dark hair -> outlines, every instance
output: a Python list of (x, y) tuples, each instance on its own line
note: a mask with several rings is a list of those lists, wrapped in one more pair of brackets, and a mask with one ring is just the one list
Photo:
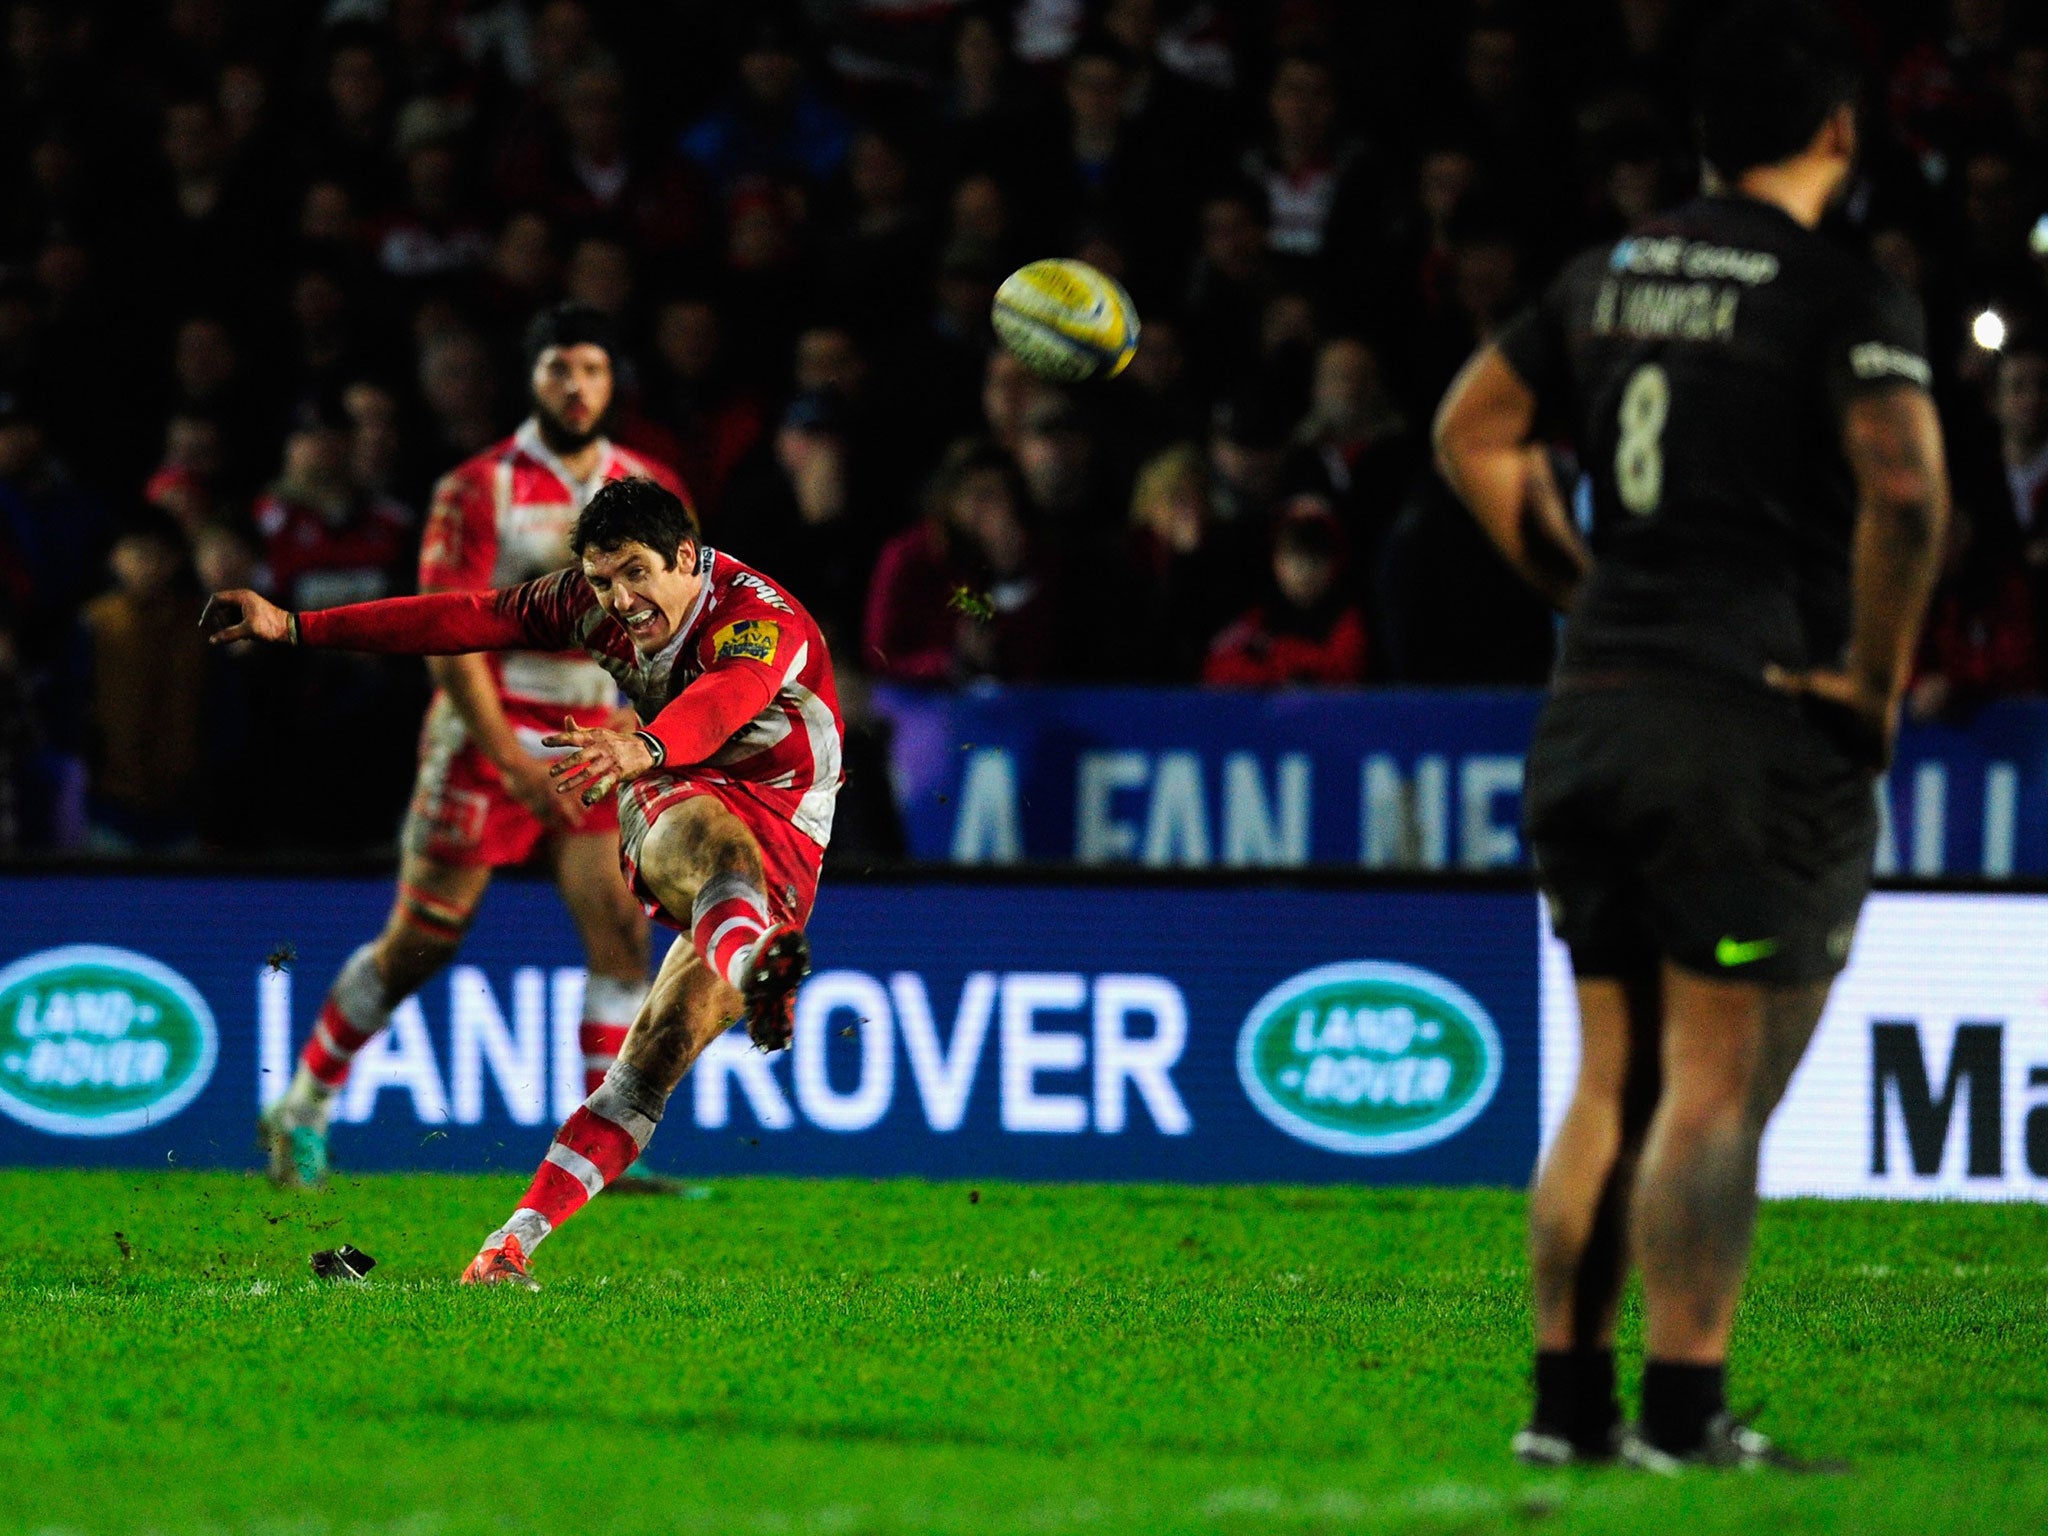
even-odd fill
[(1694, 118), (1701, 156), (1722, 176), (1732, 178), (1751, 168), (1786, 160), (1805, 148), (1833, 111), (1857, 99), (1862, 74), (1858, 56), (1846, 29), (1808, 0), (1743, 0), (1712, 30), (1701, 50), (1695, 75)]
[(593, 306), (576, 302), (563, 302), (542, 310), (529, 324), (524, 338), (526, 362), (530, 369), (549, 348), (593, 345), (602, 348), (610, 358), (616, 354), (613, 328), (607, 316)]
[(571, 551), (580, 559), (589, 550), (613, 552), (630, 542), (639, 542), (663, 556), (672, 568), (684, 542), (701, 543), (701, 530), (695, 514), (683, 500), (650, 478), (633, 477), (606, 482), (592, 497), (578, 517), (570, 538)]

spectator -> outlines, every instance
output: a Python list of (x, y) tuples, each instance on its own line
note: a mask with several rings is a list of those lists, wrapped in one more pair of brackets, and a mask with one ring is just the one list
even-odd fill
[(218, 423), (203, 414), (178, 413), (166, 423), (163, 459), (145, 484), (145, 501), (170, 515), (189, 540), (201, 527), (221, 516), (220, 484), (222, 447)]
[(500, 170), (507, 201), (565, 225), (605, 229), (648, 253), (672, 253), (700, 241), (704, 221), (698, 184), (673, 164), (635, 153), (629, 140), (626, 80), (615, 65), (594, 59), (571, 72), (564, 81), (554, 117), (514, 142)]
[(85, 607), (81, 620), (86, 706), (84, 753), (88, 768), (89, 846), (101, 853), (174, 850), (190, 845), (194, 831), (194, 798), (200, 755), (199, 730), (206, 647), (197, 626), (199, 603), (186, 568), (187, 550), (182, 534), (167, 515), (152, 509), (121, 524), (108, 559), (114, 588)]
[(1264, 142), (1246, 153), (1240, 166), (1244, 175), (1263, 188), (1271, 218), (1265, 235), (1269, 249), (1282, 259), (1307, 268), (1343, 243), (1355, 254), (1371, 212), (1373, 175), (1364, 142), (1340, 134), (1338, 89), (1332, 67), (1324, 52), (1301, 50), (1284, 54), (1275, 66), (1267, 101), (1269, 128)]
[(751, 183), (796, 179), (821, 187), (838, 169), (851, 144), (852, 124), (806, 80), (806, 67), (796, 28), (771, 10), (746, 22), (734, 91), (726, 103), (691, 127), (680, 140), (681, 152), (700, 167), (721, 195), (728, 199)]
[(496, 412), (496, 382), (487, 350), (479, 338), (466, 331), (455, 331), (427, 342), (422, 351), (419, 373), (419, 389), (431, 415), (431, 428), (404, 483), (417, 493), (406, 499), (416, 506), (428, 504), (424, 492), (449, 468), (482, 450), (503, 434)]
[(1131, 500), (1128, 552), (1121, 571), (1125, 608), (1132, 614), (1133, 651), (1124, 665), (1112, 669), (1119, 680), (1188, 684), (1199, 678), (1210, 643), (1230, 617), (1241, 590), (1242, 574), (1217, 536), (1208, 492), (1206, 459), (1197, 443), (1181, 442), (1152, 457), (1137, 474)]
[(2048, 343), (2030, 338), (2013, 343), (1999, 358), (1993, 389), (1993, 415), (1998, 425), (2003, 463), (2010, 495), (2013, 521), (2025, 545), (2029, 565), (2048, 568)]
[(1338, 685), (1362, 683), (1366, 675), (1368, 641), (1363, 612), (1346, 595), (1342, 528), (1326, 503), (1313, 496), (1296, 497), (1281, 513), (1273, 543), (1270, 595), (1218, 635), (1208, 651), (1201, 679), (1211, 686), (1269, 687), (1301, 684)]
[(1368, 570), (1376, 565), (1379, 547), (1420, 464), (1420, 454), (1407, 420), (1387, 390), (1377, 351), (1360, 337), (1338, 337), (1324, 344), (1316, 358), (1311, 409), (1294, 435), (1294, 449), (1283, 477), (1293, 486), (1320, 494), (1336, 509), (1360, 563)]
[(389, 108), (388, 81), (376, 31), (365, 24), (345, 23), (328, 31), (323, 96), (316, 122), (300, 153), (311, 174), (340, 182), (349, 189), (359, 207), (382, 205), (391, 184), (386, 152)]
[(1967, 506), (1959, 502), (1951, 511), (1942, 572), (1931, 603), (1907, 700), (1907, 713), (1915, 720), (1966, 719), (1988, 700), (2035, 688), (2041, 674), (2033, 602), (2024, 568), (2009, 547), (1981, 535)]
[(726, 359), (723, 328), (716, 308), (707, 298), (688, 296), (674, 298), (661, 305), (656, 318), (654, 366), (648, 389), (648, 408), (669, 432), (677, 448), (673, 462), (692, 493), (712, 538), (721, 537), (719, 517), (727, 482), (766, 433), (766, 413), (760, 400), (738, 383)]
[(481, 219), (469, 207), (461, 186), (463, 166), (459, 135), (460, 114), (431, 99), (423, 98), (408, 104), (398, 119), (396, 153), (403, 166), (404, 203), (385, 224), (377, 245), (379, 266), (393, 278), (414, 282), (463, 276), (481, 269), (492, 255), (493, 243)]
[(1267, 252), (1268, 218), (1264, 194), (1256, 188), (1232, 183), (1209, 194), (1200, 209), (1200, 242), (1191, 275), (1184, 314), (1200, 387), (1212, 398), (1235, 385), (1254, 369), (1258, 355), (1261, 318), (1275, 287)]
[(1054, 596), (1025, 524), (1026, 495), (1013, 461), (999, 446), (984, 440), (961, 440), (948, 449), (929, 489), (925, 519), (883, 547), (869, 591), (864, 628), (863, 661), (879, 676), (906, 682), (941, 683), (983, 678), (1018, 681), (1043, 678), (1052, 670), (1056, 640)]
[(81, 486), (52, 451), (39, 404), (26, 389), (0, 389), (0, 540), (26, 577), (20, 600), (18, 642), (32, 671), (54, 661), (51, 637), (67, 633), (82, 601), (100, 586), (111, 528), (99, 501)]
[(276, 600), (292, 609), (322, 608), (388, 596), (408, 588), (415, 546), (415, 518), (402, 504), (364, 489), (356, 480), (352, 460), (355, 444), (351, 421), (338, 402), (309, 401), (286, 441), (282, 475), (256, 506), (255, 521)]
[(800, 394), (787, 409), (767, 455), (758, 456), (750, 472), (735, 477), (726, 509), (727, 543), (740, 558), (773, 570), (813, 615), (835, 647), (859, 633), (862, 605), (877, 546), (871, 513), (858, 503), (855, 467), (847, 439), (848, 417), (842, 398), (828, 389)]

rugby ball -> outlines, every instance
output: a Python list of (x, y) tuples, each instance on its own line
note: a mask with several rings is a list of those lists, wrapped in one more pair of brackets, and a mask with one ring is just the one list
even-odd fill
[(1136, 350), (1140, 325), (1129, 296), (1115, 280), (1089, 264), (1070, 258), (1038, 260), (1012, 273), (997, 289), (990, 318), (1004, 346), (1040, 376), (1063, 383), (1113, 377), (1127, 366)]

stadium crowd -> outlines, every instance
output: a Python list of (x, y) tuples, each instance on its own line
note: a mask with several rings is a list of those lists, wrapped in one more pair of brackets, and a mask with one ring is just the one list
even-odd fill
[[(519, 334), (538, 307), (569, 297), (609, 315), (619, 344), (612, 437), (674, 466), (692, 489), (710, 540), (783, 579), (831, 633), (843, 675), (941, 687), (982, 679), (1278, 684), (1541, 682), (1553, 624), (1494, 557), (1428, 465), (1427, 422), (1453, 371), (1573, 251), (1692, 195), (1685, 64), (1707, 0), (807, 0), (12, 0), (0, 75), (0, 849), (370, 848), (388, 844), (407, 790), (426, 682), (416, 661), (208, 653), (194, 627), (202, 589), (255, 584), (295, 608), (407, 591), (436, 478), (517, 425), (527, 401)], [(1912, 701), (1915, 714), (1951, 716), (2043, 680), (2048, 621), (2048, 13), (2015, 0), (1841, 0), (1873, 66), (1866, 167), (1834, 225), (1926, 301), (1961, 510)], [(987, 307), (1005, 272), (1045, 254), (1079, 255), (1123, 279), (1145, 322), (1138, 358), (1116, 382), (1056, 390), (992, 347)]]

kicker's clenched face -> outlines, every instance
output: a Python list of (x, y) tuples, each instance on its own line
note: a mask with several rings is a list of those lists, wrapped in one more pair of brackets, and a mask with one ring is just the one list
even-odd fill
[(559, 452), (571, 452), (592, 441), (613, 397), (613, 374), (610, 356), (603, 347), (587, 342), (568, 346), (552, 346), (539, 353), (530, 379), (534, 404), (552, 448)]
[(583, 572), (600, 604), (623, 626), (640, 654), (652, 655), (673, 639), (699, 594), (704, 580), (697, 569), (699, 551), (695, 541), (685, 540), (671, 562), (642, 542), (630, 541), (613, 550), (587, 549), (582, 558)]

